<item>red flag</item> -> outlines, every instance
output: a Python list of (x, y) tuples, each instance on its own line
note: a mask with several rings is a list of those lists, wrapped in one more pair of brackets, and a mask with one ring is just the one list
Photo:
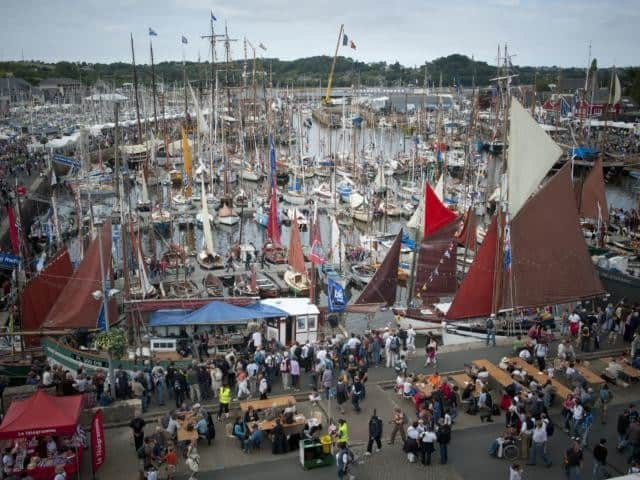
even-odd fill
[(9, 226), (9, 231), (13, 252), (16, 255), (20, 255), (20, 239), (18, 229), (16, 224), (16, 220), (14, 211), (12, 206), (7, 207)]
[(106, 457), (106, 447), (105, 442), (102, 410), (97, 410), (92, 421), (91, 436), (92, 460), (93, 474), (105, 463)]
[(356, 49), (356, 45), (354, 41), (352, 39), (350, 42), (350, 48), (354, 49), (354, 50)]

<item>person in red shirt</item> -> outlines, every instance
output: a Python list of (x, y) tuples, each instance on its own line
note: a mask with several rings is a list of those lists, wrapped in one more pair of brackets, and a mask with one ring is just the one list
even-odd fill
[(174, 448), (175, 447), (169, 446), (166, 454), (164, 458), (164, 462), (165, 462), (167, 470), (167, 480), (172, 480), (175, 478), (175, 474), (177, 470), (178, 458)]

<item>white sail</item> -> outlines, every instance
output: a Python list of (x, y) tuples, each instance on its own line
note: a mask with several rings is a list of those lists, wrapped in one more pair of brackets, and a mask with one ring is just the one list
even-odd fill
[(142, 203), (149, 203), (149, 197), (147, 185), (144, 173), (144, 171), (141, 176), (142, 178)]
[(508, 211), (513, 218), (532, 194), (536, 191), (540, 183), (562, 154), (562, 150), (545, 132), (540, 126), (522, 106), (517, 99), (512, 98), (509, 115), (510, 119), (507, 176), (508, 190)]
[(615, 105), (619, 103), (621, 98), (621, 84), (617, 74), (618, 73), (614, 74), (614, 91), (612, 105)]
[(387, 187), (386, 182), (386, 180), (382, 166), (383, 165), (380, 165), (376, 174), (376, 176), (374, 180), (374, 184), (377, 188), (382, 189), (386, 188)]
[(207, 205), (207, 201), (206, 190), (205, 190), (203, 177), (201, 177), (201, 186), (202, 220), (202, 224), (204, 240), (204, 247), (207, 254), (214, 256), (216, 255), (214, 250), (213, 243), (212, 233), (210, 224), (209, 219), (209, 214)]
[(342, 243), (340, 239), (340, 230), (335, 216), (331, 216), (331, 263), (334, 265), (344, 265), (345, 255), (344, 248), (342, 248)]
[(443, 175), (445, 174), (441, 174), (436, 184), (435, 189), (434, 191), (439, 200), (442, 202), (444, 201), (444, 182)]
[(208, 127), (204, 115), (201, 110), (196, 96), (190, 84), (189, 86), (189, 90), (195, 107), (198, 130), (200, 134), (204, 134), (208, 132)]
[(422, 195), (418, 206), (409, 220), (406, 224), (407, 228), (416, 229), (422, 230), (424, 221), (424, 195)]
[(148, 295), (152, 293), (156, 289), (150, 283), (147, 275), (145, 266), (141, 252), (140, 248), (138, 245), (137, 252), (138, 267), (141, 285), (141, 294), (143, 299)]

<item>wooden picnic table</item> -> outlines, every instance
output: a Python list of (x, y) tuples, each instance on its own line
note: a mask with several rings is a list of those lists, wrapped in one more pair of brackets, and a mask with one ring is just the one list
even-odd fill
[(431, 396), (435, 390), (435, 388), (429, 383), (419, 382), (415, 382), (412, 384), (415, 389), (422, 394), (427, 398), (431, 397)]
[(474, 397), (478, 397), (482, 392), (482, 386), (478, 382), (474, 382), (466, 373), (460, 373), (462, 374), (451, 375), (452, 379), (463, 391), (471, 381), (475, 384)]
[(295, 397), (290, 395), (279, 396), (271, 397), (267, 399), (263, 400), (252, 400), (240, 402), (240, 407), (242, 411), (247, 411), (250, 406), (256, 410), (260, 410), (274, 408), (279, 408), (286, 407), (290, 404), (295, 405), (296, 403)]
[[(184, 414), (184, 418), (178, 421), (179, 425), (177, 431), (177, 439), (179, 442), (184, 441), (190, 441), (197, 442), (198, 438), (198, 432), (195, 427), (197, 420), (197, 415), (193, 412), (189, 412)], [(193, 425), (193, 429), (189, 429), (189, 425)]]
[(629, 364), (627, 357), (612, 358), (614, 357), (606, 357), (600, 359), (607, 364), (607, 367), (610, 362), (614, 362), (620, 365), (623, 373), (628, 377), (634, 379), (640, 379), (640, 370), (635, 368)]
[(580, 373), (589, 384), (596, 385), (602, 385), (607, 382), (598, 375), (594, 373), (587, 367), (581, 363), (576, 363), (574, 366), (576, 370)]
[(548, 380), (550, 380), (558, 395), (563, 399), (573, 392), (570, 389), (554, 378), (550, 378), (546, 373), (542, 372), (524, 360), (518, 357), (510, 358), (510, 362), (526, 372), (526, 373), (534, 378), (538, 383), (543, 384)]
[(514, 381), (509, 374), (495, 365), (487, 359), (481, 359), (471, 362), (479, 368), (484, 367), (489, 374), (489, 376), (499, 383), (502, 387), (506, 387), (514, 383)]
[[(288, 424), (281, 421), (281, 424), (285, 431), (289, 429), (295, 429), (304, 426), (306, 419), (304, 415), (300, 414), (295, 414), (293, 423)], [(261, 431), (265, 432), (269, 432), (275, 428), (276, 424), (275, 418), (274, 420), (264, 420), (257, 422), (258, 427)]]

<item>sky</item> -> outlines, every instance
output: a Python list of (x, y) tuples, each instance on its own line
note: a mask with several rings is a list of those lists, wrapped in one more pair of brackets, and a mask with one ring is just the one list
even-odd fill
[[(257, 55), (290, 59), (319, 55), (333, 55), (340, 25), (344, 24), (345, 32), (357, 45), (356, 51), (342, 46), (339, 53), (364, 62), (383, 61), (412, 66), (454, 53), (461, 53), (492, 64), (496, 63), (498, 44), (507, 43), (515, 65), (585, 67), (589, 56), (589, 45), (600, 66), (640, 66), (640, 51), (636, 29), (640, 22), (640, 0), (407, 0), (401, 1), (361, 0), (0, 0), (0, 60), (85, 61), (91, 63), (131, 60), (129, 33), (134, 35), (137, 63), (149, 63), (149, 26), (159, 34), (153, 38), (155, 60), (181, 60), (183, 53), (189, 61), (211, 56), (208, 42), (200, 37), (209, 32), (210, 9), (214, 10), (216, 33), (223, 33), (226, 24), (231, 38), (240, 39), (232, 44), (231, 53), (235, 60), (244, 56), (242, 39), (246, 37), (255, 46), (261, 42), (269, 49)], [(183, 47), (180, 42), (183, 34), (190, 42)]]

